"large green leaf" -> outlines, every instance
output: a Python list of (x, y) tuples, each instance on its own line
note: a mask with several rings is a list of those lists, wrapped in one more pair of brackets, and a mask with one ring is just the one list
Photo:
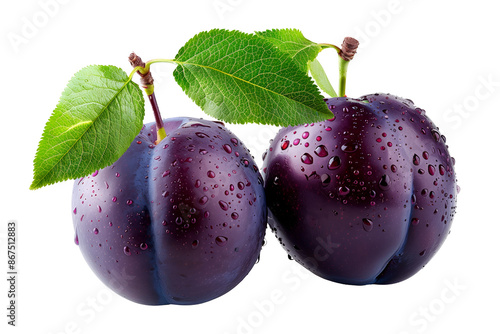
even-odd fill
[(30, 189), (36, 189), (57, 182), (85, 176), (100, 168), (104, 168), (114, 162), (123, 154), (142, 127), (144, 115), (144, 99), (142, 93), (137, 84), (131, 81), (127, 74), (121, 69), (111, 66), (90, 66), (81, 70), (72, 78), (63, 92), (59, 102), (46, 125), (34, 161), (34, 178)]
[(207, 114), (229, 123), (245, 123), (249, 122), (284, 126), (301, 124), (331, 118), (332, 114), (324, 102), (318, 88), (307, 74), (289, 56), (264, 39), (254, 34), (216, 29), (208, 32), (203, 32), (195, 36), (181, 48), (174, 61), (178, 65), (174, 73), (175, 79), (182, 88)]

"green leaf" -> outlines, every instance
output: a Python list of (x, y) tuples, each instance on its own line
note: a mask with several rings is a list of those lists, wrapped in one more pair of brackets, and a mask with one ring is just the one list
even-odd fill
[(289, 56), (276, 48), (273, 44), (258, 36), (237, 31), (217, 30), (197, 34), (181, 48), (174, 61), (178, 65), (174, 72), (175, 79), (189, 97), (209, 115), (229, 123), (245, 123), (249, 122), (284, 126), (302, 124), (331, 118), (332, 114), (324, 102), (318, 88), (307, 74), (301, 70)]
[(144, 115), (144, 100), (141, 90), (128, 76), (123, 70), (112, 66), (89, 66), (79, 71), (69, 82), (45, 127), (34, 161), (34, 179), (29, 189), (36, 189), (51, 184), (69, 179), (73, 179), (85, 176), (96, 170), (112, 164), (123, 154), (142, 127)]
[(286, 53), (295, 61), (303, 72), (308, 73), (308, 63), (314, 60), (323, 49), (329, 47), (327, 46), (318, 44), (306, 39), (300, 31), (296, 29), (274, 29), (261, 32), (256, 32), (257, 35), (266, 40), (274, 44), (277, 48)]
[(309, 63), (309, 69), (312, 76), (320, 88), (331, 97), (336, 97), (338, 96), (330, 82), (322, 66), (317, 59), (315, 59)]

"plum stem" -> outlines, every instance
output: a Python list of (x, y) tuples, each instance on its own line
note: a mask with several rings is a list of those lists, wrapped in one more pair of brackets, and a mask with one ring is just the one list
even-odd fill
[(351, 37), (346, 37), (342, 44), (342, 48), (338, 51), (339, 59), (339, 97), (345, 97), (347, 71), (348, 65), (353, 58), (360, 43), (355, 39)]
[(155, 143), (156, 144), (157, 144), (163, 140), (167, 136), (166, 133), (161, 115), (157, 101), (154, 92), (152, 94), (148, 95), (149, 100), (152, 107), (155, 118), (155, 120), (157, 128), (157, 139)]
[(339, 97), (343, 97), (346, 96), (346, 84), (347, 70), (349, 62), (340, 57), (339, 58)]
[(147, 95), (151, 105), (154, 113), (157, 131), (157, 139), (155, 143), (156, 145), (163, 140), (166, 136), (166, 132), (164, 128), (164, 124), (157, 101), (155, 96), (154, 89), (154, 80), (150, 71), (149, 67), (143, 62), (141, 58), (134, 53), (131, 53), (129, 57), (129, 62), (139, 74), (141, 78), (141, 83)]

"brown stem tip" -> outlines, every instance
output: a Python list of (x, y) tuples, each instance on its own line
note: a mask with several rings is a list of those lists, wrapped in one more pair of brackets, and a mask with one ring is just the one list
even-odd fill
[(348, 61), (352, 60), (354, 56), (359, 45), (359, 41), (354, 38), (350, 37), (346, 37), (343, 42), (341, 46), (341, 48), (340, 57), (346, 61)]
[[(141, 83), (145, 88), (153, 85), (154, 80), (152, 76), (150, 71), (149, 71), (145, 74), (144, 74), (139, 71), (137, 73), (140, 75), (141, 79)], [(139, 56), (134, 53), (131, 53), (129, 57), (129, 61), (133, 68), (139, 66), (144, 68), (145, 64)]]

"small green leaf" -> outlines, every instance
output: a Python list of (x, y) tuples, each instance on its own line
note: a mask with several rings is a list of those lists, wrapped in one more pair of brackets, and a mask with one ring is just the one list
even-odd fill
[(312, 76), (320, 88), (331, 97), (336, 97), (338, 96), (330, 82), (322, 66), (317, 59), (315, 59), (309, 63), (309, 69)]
[(255, 35), (237, 31), (215, 30), (203, 32), (195, 36), (181, 48), (174, 61), (178, 65), (174, 73), (175, 79), (189, 97), (209, 115), (229, 123), (245, 123), (249, 122), (284, 126), (301, 124), (331, 118), (332, 114), (324, 102), (318, 88), (304, 71), (300, 70), (296, 63), (287, 54), (282, 52), (271, 43)]
[(96, 170), (112, 164), (123, 154), (142, 127), (144, 115), (144, 100), (141, 90), (128, 76), (123, 70), (112, 66), (90, 66), (81, 70), (72, 78), (63, 92), (59, 102), (46, 125), (34, 161), (34, 179), (29, 189), (35, 189), (58, 182), (85, 176)]
[(326, 46), (317, 44), (307, 39), (303, 36), (302, 32), (296, 29), (274, 29), (261, 32), (256, 32), (257, 35), (274, 44), (277, 48), (286, 53), (297, 63), (303, 72), (307, 73), (308, 69), (308, 63), (314, 60), (323, 49), (328, 47)]

